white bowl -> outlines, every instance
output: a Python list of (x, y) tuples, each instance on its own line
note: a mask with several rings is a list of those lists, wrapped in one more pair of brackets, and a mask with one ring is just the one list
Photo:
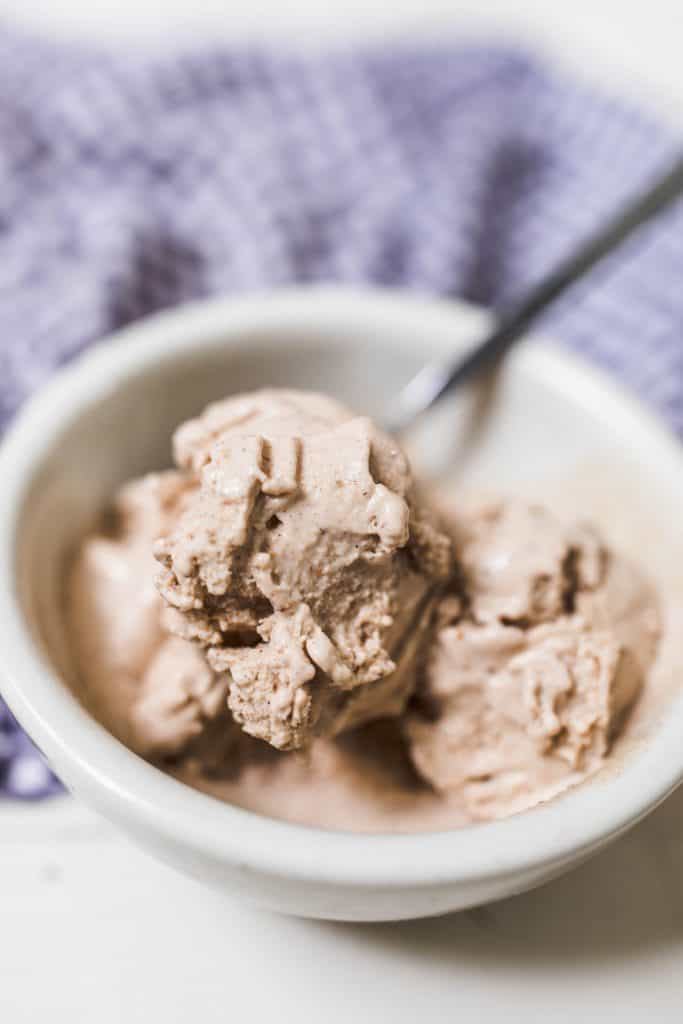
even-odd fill
[[(644, 711), (607, 771), (560, 799), (507, 820), (445, 832), (410, 835), (359, 835), (290, 825), (223, 804), (168, 777), (127, 750), (82, 709), (59, 677), (68, 670), (68, 650), (60, 620), (64, 558), (121, 481), (169, 462), (169, 436), (175, 424), (218, 396), (263, 385), (293, 385), (327, 390), (372, 413), (429, 357), (454, 353), (484, 327), (486, 315), (467, 306), (382, 293), (321, 288), (197, 304), (151, 318), (110, 338), (61, 373), (21, 412), (0, 451), (0, 680), (3, 697), (69, 788), (163, 860), (214, 886), (236, 889), (269, 908), (301, 915), (350, 920), (388, 920), (437, 914), (516, 893), (558, 875), (607, 843), (656, 806), (683, 778), (683, 708), (676, 683), (657, 682), (657, 700)], [(658, 527), (644, 559), (655, 575), (669, 562), (683, 512), (683, 456), (677, 443), (640, 407), (594, 371), (548, 345), (525, 344), (508, 360), (494, 391), (465, 417), (455, 401), (422, 432), (422, 455), (465, 478), (526, 489), (575, 476), (570, 494), (585, 493), (590, 502), (603, 486), (603, 514), (612, 532), (627, 538), (624, 522), (633, 513)], [(590, 487), (579, 488), (580, 467), (591, 462), (601, 468)]]

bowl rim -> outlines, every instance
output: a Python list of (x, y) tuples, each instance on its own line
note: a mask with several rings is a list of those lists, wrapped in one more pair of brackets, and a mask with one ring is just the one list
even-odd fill
[[(0, 524), (0, 691), (18, 720), (54, 765), (108, 816), (143, 831), (152, 829), (167, 841), (243, 871), (302, 881), (385, 888), (485, 881), (572, 862), (627, 829), (661, 802), (683, 779), (683, 693), (674, 699), (662, 724), (615, 772), (596, 778), (553, 801), (505, 819), (442, 831), (407, 834), (368, 834), (330, 830), (280, 821), (222, 802), (173, 779), (131, 752), (85, 711), (60, 680), (34, 642), (20, 606), (15, 571), (15, 542), (23, 501), (57, 431), (132, 375), (199, 346), (248, 344), (247, 331), (272, 331), (273, 340), (303, 324), (317, 331), (322, 346), (335, 331), (402, 328), (409, 324), (444, 339), (482, 330), (490, 315), (465, 303), (385, 290), (326, 287), (289, 289), (196, 302), (154, 315), (110, 335), (58, 372), (25, 406), (10, 426), (0, 447), (0, 477), (3, 483)], [(601, 418), (615, 425), (641, 449), (655, 449), (676, 476), (683, 506), (683, 447), (658, 419), (605, 374), (563, 349), (532, 340), (521, 345), (511, 357)]]

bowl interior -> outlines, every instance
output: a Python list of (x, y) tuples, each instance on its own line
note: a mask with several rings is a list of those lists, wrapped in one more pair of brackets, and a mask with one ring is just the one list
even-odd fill
[[(265, 385), (322, 389), (373, 415), (381, 414), (398, 388), (427, 358), (453, 353), (482, 328), (485, 318), (474, 310), (454, 305), (438, 314), (398, 301), (389, 316), (357, 303), (312, 306), (313, 315), (300, 315), (285, 305), (239, 317), (229, 305), (216, 307), (212, 315), (169, 317), (139, 327), (90, 357), (73, 373), (73, 387), (54, 390), (54, 428), (24, 499), (18, 521), (16, 570), (23, 608), (51, 664), (74, 682), (63, 618), (65, 561), (120, 482), (170, 463), (170, 436), (175, 426), (213, 399)], [(626, 751), (647, 739), (678, 686), (673, 638), (680, 601), (676, 593), (675, 567), (683, 551), (678, 526), (683, 508), (683, 463), (676, 446), (634, 406), (602, 381), (545, 345), (525, 345), (508, 360), (494, 382), (451, 400), (416, 431), (409, 446), (415, 467), (448, 488), (468, 485), (540, 495), (564, 515), (594, 518), (615, 545), (638, 559), (666, 595), (667, 632), (664, 655), (610, 771), (616, 771)]]

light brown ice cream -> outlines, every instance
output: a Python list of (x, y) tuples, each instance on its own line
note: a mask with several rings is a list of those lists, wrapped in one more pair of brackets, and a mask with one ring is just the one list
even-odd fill
[[(443, 828), (510, 814), (549, 798), (601, 767), (645, 679), (658, 638), (656, 601), (636, 570), (609, 551), (590, 528), (564, 526), (540, 506), (519, 501), (470, 502), (461, 494), (435, 518), (417, 498), (401, 451), (372, 425), (322, 396), (264, 392), (220, 403), (176, 433), (177, 470), (153, 475), (124, 486), (102, 528), (84, 540), (70, 575), (68, 615), (83, 704), (129, 747), (193, 785), (239, 805), (295, 821), (368, 831)], [(307, 746), (303, 753), (278, 751), (261, 739), (283, 746)]]
[(146, 758), (163, 759), (187, 752), (196, 743), (207, 747), (206, 733), (213, 722), (212, 745), (217, 732), (222, 733), (221, 748), (227, 751), (238, 732), (227, 710), (227, 684), (214, 674), (195, 645), (170, 634), (165, 626), (166, 610), (153, 582), (157, 566), (152, 554), (153, 542), (180, 510), (189, 492), (187, 480), (177, 472), (150, 475), (123, 487), (102, 530), (88, 538), (81, 547), (73, 567), (69, 585), (69, 617), (80, 673), (83, 699), (93, 711), (122, 741)]
[(543, 508), (518, 501), (493, 501), (457, 515), (453, 530), (464, 577), (462, 592), (443, 600), (438, 613), (434, 639), (414, 702), (405, 722), (411, 757), (420, 774), (438, 791), (456, 795), (473, 818), (496, 817), (540, 802), (597, 769), (608, 753), (611, 739), (638, 693), (655, 649), (659, 627), (652, 593), (632, 567), (610, 554), (590, 528), (565, 528)]
[(175, 612), (170, 627), (202, 647), (212, 668), (228, 680), (229, 708), (245, 731), (281, 749), (305, 747), (315, 735), (330, 735), (378, 716), (400, 713), (412, 687), (414, 659), (434, 598), (451, 571), (451, 542), (432, 522), (416, 497), (407, 460), (396, 443), (365, 418), (357, 417), (329, 398), (292, 391), (262, 391), (212, 405), (200, 418), (180, 427), (173, 448), (178, 466), (197, 484), (171, 528), (156, 544), (155, 554), (164, 567), (157, 578), (160, 592)]

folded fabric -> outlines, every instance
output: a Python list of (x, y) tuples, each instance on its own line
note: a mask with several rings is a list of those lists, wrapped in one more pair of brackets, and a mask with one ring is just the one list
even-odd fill
[[(553, 71), (518, 52), (486, 46), (436, 45), (315, 55), (229, 48), (145, 58), (46, 42), (6, 31), (0, 34), (0, 427), (54, 369), (108, 331), (152, 311), (193, 298), (288, 284), (326, 281), (377, 284), (457, 296), (498, 308), (522, 293), (604, 217), (662, 168), (677, 150), (678, 142), (655, 118)], [(683, 209), (674, 209), (634, 238), (549, 313), (544, 325), (564, 343), (611, 370), (683, 434), (683, 290), (679, 282), (683, 245)], [(50, 794), (57, 786), (5, 710), (0, 709), (0, 792), (24, 797)]]

